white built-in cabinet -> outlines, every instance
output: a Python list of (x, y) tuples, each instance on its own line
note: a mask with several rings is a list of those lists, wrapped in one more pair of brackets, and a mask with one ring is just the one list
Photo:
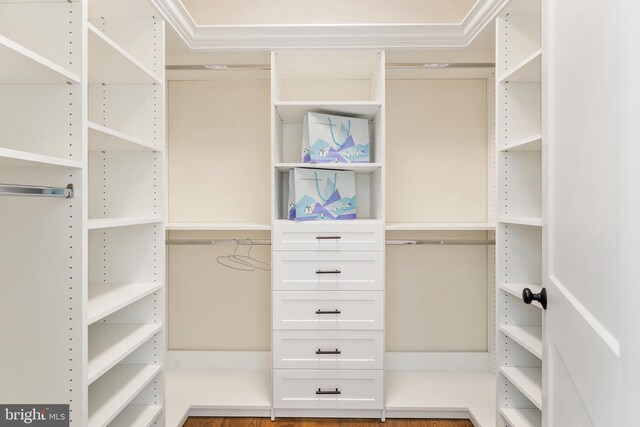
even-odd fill
[(542, 239), (545, 222), (543, 217), (542, 170), (545, 152), (541, 124), (541, 13), (539, 0), (513, 0), (502, 12), (497, 21), (496, 73), (497, 77), (496, 109), (497, 133), (497, 161), (498, 167), (496, 211), (498, 222), (496, 234), (497, 334), (497, 391), (498, 423), (499, 427), (542, 427), (542, 400), (543, 308), (537, 301), (527, 306), (523, 301), (523, 289), (528, 288), (534, 294), (542, 291)]
[[(385, 61), (384, 52), (373, 50), (349, 51), (293, 51), (272, 52), (271, 73), (273, 174), (272, 283), (272, 342), (273, 380), (272, 403), (275, 416), (363, 416), (384, 418), (384, 269), (384, 113)], [(345, 222), (298, 223), (288, 220), (289, 175), (295, 167), (327, 169), (326, 165), (301, 164), (303, 114), (310, 111), (323, 112), (366, 119), (370, 122), (371, 163), (328, 165), (332, 168), (356, 171), (357, 219)]]
[[(163, 405), (164, 311), (163, 171), (164, 167), (164, 21), (147, 0), (125, 1), (93, 0), (81, 1), (0, 2), (0, 110), (0, 184), (4, 184), (0, 195), (2, 323), (0, 334), (5, 345), (0, 355), (3, 383), (0, 399), (3, 403), (38, 404), (69, 404), (71, 426), (137, 426), (164, 425)], [(60, 188), (59, 197), (26, 197), (14, 194), (26, 188), (17, 186), (43, 186)]]

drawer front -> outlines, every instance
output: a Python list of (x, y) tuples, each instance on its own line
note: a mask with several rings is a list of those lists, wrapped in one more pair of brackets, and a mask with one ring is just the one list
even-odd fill
[(384, 224), (378, 220), (364, 223), (359, 222), (343, 221), (307, 222), (299, 223), (292, 221), (279, 221), (273, 224), (273, 247), (274, 251), (285, 250), (336, 251), (345, 250), (368, 251), (382, 251), (384, 247)]
[(384, 322), (383, 291), (364, 291), (360, 292), (348, 291), (273, 291), (273, 330), (383, 330)]
[(273, 362), (274, 368), (281, 369), (382, 369), (384, 349), (383, 331), (274, 331), (273, 338)]
[(275, 251), (273, 255), (273, 290), (384, 290), (384, 252), (378, 252), (302, 251), (298, 252), (288, 251), (279, 252)]
[(274, 386), (274, 408), (286, 409), (383, 409), (383, 370), (373, 370), (353, 371), (349, 370), (335, 371), (317, 371), (279, 370), (275, 369), (273, 374)]

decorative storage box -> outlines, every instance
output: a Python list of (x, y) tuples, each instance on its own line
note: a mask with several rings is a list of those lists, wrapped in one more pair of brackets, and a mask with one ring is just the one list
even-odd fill
[(356, 218), (356, 206), (355, 173), (351, 171), (339, 171), (295, 168), (289, 174), (289, 205), (288, 219), (302, 221), (325, 220), (347, 220)]
[(303, 162), (308, 163), (366, 163), (370, 161), (370, 151), (369, 128), (368, 120), (363, 119), (308, 112), (303, 118)]

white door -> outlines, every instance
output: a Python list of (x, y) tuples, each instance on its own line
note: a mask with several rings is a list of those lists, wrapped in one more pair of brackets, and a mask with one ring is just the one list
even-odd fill
[[(638, 418), (627, 417), (633, 405), (640, 406), (637, 381), (630, 378), (638, 372), (638, 306), (640, 281), (636, 280), (640, 257), (638, 240), (639, 200), (638, 122), (640, 118), (638, 106), (638, 42), (637, 27), (640, 17), (637, 0), (546, 0), (543, 9), (544, 95), (545, 141), (548, 152), (547, 215), (545, 282), (549, 306), (545, 313), (544, 398), (546, 427), (628, 427), (640, 425)], [(625, 74), (635, 65), (635, 74)], [(633, 113), (635, 105), (635, 119), (627, 120)], [(629, 39), (631, 31), (636, 32), (635, 38)]]

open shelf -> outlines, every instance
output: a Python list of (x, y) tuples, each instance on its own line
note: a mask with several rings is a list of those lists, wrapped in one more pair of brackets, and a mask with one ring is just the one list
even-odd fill
[(166, 402), (167, 412), (166, 423), (167, 427), (178, 427), (182, 425), (192, 407), (202, 410), (210, 409), (223, 411), (219, 415), (234, 416), (242, 415), (244, 411), (263, 411), (262, 416), (268, 416), (271, 410), (271, 370), (187, 370), (167, 369), (166, 374)]
[(499, 285), (499, 289), (500, 289), (518, 298), (522, 298), (522, 290), (525, 288), (529, 288), (535, 293), (539, 293), (543, 287), (538, 284), (516, 284), (502, 283)]
[(161, 289), (161, 285), (156, 283), (131, 283), (123, 284), (95, 283), (89, 285), (89, 293), (87, 313), (87, 321), (89, 325), (139, 300), (148, 295)]
[(541, 368), (513, 367), (501, 367), (499, 371), (539, 409), (542, 407), (542, 390), (541, 383), (542, 375)]
[(382, 168), (382, 164), (378, 163), (276, 163), (275, 168), (282, 172), (286, 172), (296, 168), (326, 169), (335, 170), (341, 170), (354, 171), (357, 173), (370, 173)]
[(500, 327), (500, 331), (512, 339), (534, 355), (542, 360), (542, 326), (522, 326), (504, 325)]
[(385, 371), (385, 407), (388, 418), (406, 418), (410, 411), (457, 411), (467, 411), (475, 421), (474, 425), (481, 427), (496, 427), (495, 398), (496, 393), (494, 376), (487, 372), (443, 372), (421, 371)]
[(530, 82), (541, 82), (541, 61), (542, 53), (541, 49), (539, 49), (514, 66), (509, 70), (500, 78), (499, 83)]
[(92, 218), (87, 221), (88, 226), (86, 227), (89, 229), (101, 229), (119, 227), (160, 223), (163, 221), (161, 217), (148, 217), (146, 218)]
[(89, 420), (88, 425), (91, 427), (103, 427), (110, 423), (137, 395), (162, 369), (162, 365), (119, 365), (114, 367), (105, 375), (89, 387)]
[(78, 161), (59, 158), (57, 157), (44, 155), (4, 148), (0, 148), (0, 168), (78, 168), (82, 168), (82, 162)]
[(109, 425), (109, 427), (148, 427), (153, 423), (160, 413), (162, 409), (162, 405), (132, 405), (127, 406)]
[(88, 374), (88, 383), (92, 383), (123, 359), (134, 351), (150, 338), (161, 330), (162, 326), (158, 324), (118, 324), (103, 323), (92, 325), (89, 329)]
[(271, 230), (271, 224), (253, 223), (167, 223), (165, 229), (171, 231), (223, 231), (227, 230), (248, 231), (267, 231)]
[(88, 122), (89, 136), (89, 151), (163, 151), (150, 143), (141, 139), (93, 122)]
[(160, 84), (162, 83), (156, 75), (150, 71), (135, 58), (118, 45), (92, 24), (88, 22), (89, 46), (90, 53), (89, 58), (89, 83), (95, 83), (118, 84), (133, 84), (137, 83), (148, 84)]
[(491, 231), (495, 230), (495, 224), (491, 223), (462, 223), (387, 223), (385, 229), (388, 231)]
[(499, 222), (507, 224), (520, 225), (531, 226), (542, 227), (542, 218), (538, 217), (523, 218), (509, 217), (500, 217)]
[(515, 151), (541, 151), (541, 145), (542, 135), (539, 133), (521, 139), (508, 144), (498, 151), (504, 152)]
[(81, 79), (77, 74), (73, 73), (51, 61), (15, 42), (1, 35), (0, 36), (0, 61), (3, 65), (0, 71), (0, 84), (52, 84), (79, 83)]
[(275, 104), (275, 108), (278, 115), (283, 123), (302, 123), (304, 113), (313, 112), (361, 118), (372, 120), (381, 108), (380, 102), (369, 101), (290, 101), (288, 102), (280, 102)]
[(506, 408), (500, 408), (500, 414), (506, 423), (511, 427), (542, 427), (542, 416), (540, 410), (536, 409)]

